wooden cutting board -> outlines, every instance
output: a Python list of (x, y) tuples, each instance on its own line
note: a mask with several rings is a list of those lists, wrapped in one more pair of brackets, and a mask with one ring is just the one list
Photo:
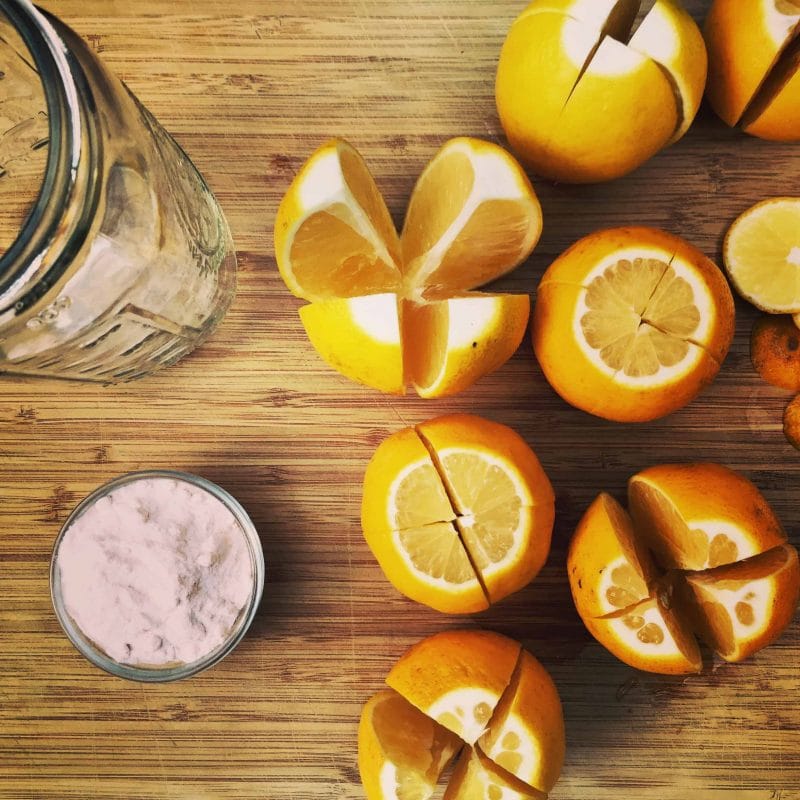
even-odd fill
[[(749, 363), (748, 338), (756, 312), (739, 302), (736, 341), (717, 381), (692, 406), (659, 422), (635, 427), (606, 423), (566, 406), (547, 385), (526, 342), (507, 366), (455, 399), (440, 401), (387, 397), (349, 382), (323, 365), (303, 336), (296, 308), (275, 270), (271, 230), (278, 201), (301, 163), (326, 136), (344, 135), (363, 151), (399, 224), (414, 180), (435, 150), (449, 136), (468, 134), (503, 142), (493, 103), (493, 77), (501, 41), (525, 0), (235, 0), (44, 0), (45, 7), (75, 28), (187, 149), (219, 197), (233, 228), (240, 262), (239, 295), (219, 332), (201, 350), (173, 368), (133, 385), (111, 388), (0, 378), (0, 798), (349, 800), (362, 797), (356, 765), (356, 726), (361, 706), (409, 644), (449, 626), (480, 626), (518, 637), (551, 669), (564, 701), (568, 735), (567, 763), (553, 800), (797, 800), (800, 796), (800, 627), (796, 622), (778, 643), (740, 666), (714, 661), (698, 677), (670, 678), (641, 674), (618, 662), (587, 635), (572, 606), (564, 569), (567, 541), (581, 513), (600, 489), (622, 494), (628, 476), (655, 462), (716, 460), (742, 470), (760, 486), (798, 543), (800, 457), (781, 436), (781, 416), (789, 396), (760, 382)], [(269, 571), (263, 606), (248, 636), (232, 656), (202, 676), (175, 685), (145, 686), (108, 677), (85, 662), (61, 633), (49, 603), (48, 566), (53, 540), (70, 509), (97, 485), (121, 473), (146, 468), (187, 469), (219, 483), (243, 502), (260, 530)], [(514, 426), (535, 447), (557, 490), (558, 511), (552, 556), (535, 584), (486, 613), (469, 618), (449, 618), (402, 598), (388, 585), (364, 544), (358, 523), (362, 470), (378, 442), (400, 427), (452, 410), (478, 413)], [(533, 257), (501, 285), (532, 294), (543, 270), (570, 242), (599, 227), (634, 223), (660, 226), (682, 235), (719, 261), (721, 237), (734, 216), (765, 196), (796, 193), (800, 184), (800, 148), (760, 142), (730, 131), (705, 106), (687, 137), (625, 180), (589, 188), (536, 184), (545, 212), (545, 234)], [(702, 19), (708, 3), (694, 0), (689, 9)]]

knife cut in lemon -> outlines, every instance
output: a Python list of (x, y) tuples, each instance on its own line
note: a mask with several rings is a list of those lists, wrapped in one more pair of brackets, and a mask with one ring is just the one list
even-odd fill
[[(300, 311), (311, 341), (324, 360), (347, 377), (384, 392), (402, 394), (409, 382), (426, 398), (456, 394), (505, 363), (518, 348), (530, 310), (527, 296), (469, 294), (469, 290), (501, 276), (529, 257), (542, 231), (541, 207), (527, 176), (513, 157), (496, 144), (462, 136), (447, 142), (433, 157), (413, 190), (401, 241), (384, 202), (361, 156), (348, 143), (334, 139), (315, 152), (301, 169), (280, 205), (275, 228), (276, 261), (283, 279), (294, 294), (313, 303)], [(397, 297), (397, 309), (388, 309), (390, 295)]]
[(455, 394), (471, 386), (478, 378), (502, 365), (517, 351), (527, 329), (531, 300), (525, 295), (480, 295), (476, 294), (420, 304), (409, 302), (404, 305), (403, 323), (407, 377), (421, 397), (430, 398)]
[(476, 630), (450, 630), (428, 637), (408, 650), (389, 672), (385, 682), (418, 709), (472, 746), (488, 727), (493, 713), (512, 678), (521, 650), (519, 643), (495, 633)]
[(730, 290), (720, 270), (699, 251), (672, 234), (649, 228), (621, 228), (596, 232), (579, 241), (558, 258), (545, 273), (538, 288), (533, 327), (533, 342), (536, 355), (549, 384), (569, 403), (594, 415), (621, 422), (648, 421), (670, 414), (687, 404), (715, 377), (732, 341), (734, 329), (734, 305)]
[(522, 650), (512, 679), (491, 719), (488, 729), (478, 741), (478, 746), (492, 762), (526, 785), (544, 794), (551, 792), (560, 775), (565, 757), (565, 737), (562, 708), (557, 690), (549, 674), (534, 656)]
[(546, 800), (547, 795), (519, 781), (492, 761), (477, 748), (466, 747), (462, 752), (446, 789), (443, 800)]
[(741, 296), (763, 311), (776, 314), (800, 312), (800, 198), (780, 197), (760, 202), (746, 211), (731, 225), (724, 240), (723, 251), (725, 266), (732, 283)]
[(624, 0), (590, 3), (585, 0), (541, 2), (534, 0), (512, 26), (500, 54), (495, 88), (499, 116), (512, 148), (539, 174), (554, 180), (580, 183), (609, 180), (629, 173), (664, 147), (682, 137), (696, 115), (705, 85), (708, 60), (702, 36), (693, 19), (673, 0), (657, 0), (635, 32), (631, 32), (641, 3)]
[(714, 0), (705, 22), (704, 32), (709, 58), (709, 69), (707, 93), (711, 106), (727, 125), (741, 127), (746, 133), (767, 139), (791, 141), (800, 139), (800, 3), (793, 0)]
[(362, 784), (368, 800), (426, 800), (432, 796), (441, 774), (463, 745), (458, 737), (422, 713), (391, 689), (383, 689), (372, 697), (363, 707), (358, 734), (358, 763)]
[(321, 357), (332, 367), (350, 379), (391, 394), (404, 394), (405, 388), (400, 311), (397, 295), (388, 293), (315, 302), (301, 308), (299, 314), (309, 339)]
[(795, 614), (800, 596), (800, 566), (796, 549), (788, 545), (783, 545), (738, 563), (725, 565), (703, 572), (686, 574), (686, 581), (689, 612), (701, 637), (724, 659), (734, 662), (741, 661), (774, 641), (787, 627)]
[(538, 573), (548, 556), (554, 519), (554, 494), (549, 481), (531, 448), (510, 428), (472, 415), (449, 415), (397, 432), (381, 443), (365, 471), (362, 505), (362, 528), (365, 539), (389, 581), (404, 595), (445, 613), (470, 613), (481, 610), (526, 586)]

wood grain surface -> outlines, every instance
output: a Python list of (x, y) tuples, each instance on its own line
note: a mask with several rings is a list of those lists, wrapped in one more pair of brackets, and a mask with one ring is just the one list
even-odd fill
[[(423, 636), (453, 626), (482, 626), (519, 638), (550, 669), (564, 700), (568, 737), (567, 763), (553, 800), (797, 800), (800, 796), (800, 626), (795, 622), (779, 642), (740, 666), (708, 659), (704, 674), (682, 679), (641, 674), (620, 663), (591, 639), (574, 612), (565, 576), (565, 547), (579, 516), (600, 489), (622, 495), (628, 476), (654, 462), (716, 460), (743, 471), (761, 487), (798, 545), (800, 456), (783, 439), (780, 420), (789, 396), (760, 382), (749, 363), (748, 338), (756, 312), (739, 302), (735, 344), (716, 382), (688, 408), (662, 421), (637, 427), (602, 422), (569, 407), (547, 386), (527, 342), (506, 366), (454, 400), (387, 397), (349, 382), (324, 366), (305, 339), (292, 299), (275, 271), (271, 230), (277, 205), (297, 167), (323, 139), (340, 134), (362, 149), (398, 223), (419, 170), (448, 136), (470, 134), (504, 142), (493, 104), (493, 79), (500, 44), (525, 0), (235, 0), (43, 0), (43, 5), (77, 30), (186, 148), (220, 199), (233, 229), (240, 264), (238, 296), (214, 339), (178, 365), (139, 383), (112, 388), (0, 377), (0, 798), (353, 800), (362, 797), (356, 765), (356, 728), (360, 709), (402, 651)], [(249, 511), (262, 537), (269, 575), (262, 606), (249, 635), (229, 658), (202, 676), (174, 685), (141, 685), (112, 678), (92, 667), (72, 648), (56, 622), (49, 598), (48, 569), (53, 541), (68, 512), (92, 489), (122, 472), (165, 467), (199, 473), (231, 491)], [(534, 584), (485, 613), (467, 618), (447, 617), (402, 598), (386, 582), (362, 539), (358, 520), (362, 471), (377, 443), (399, 427), (460, 409), (515, 426), (535, 448), (556, 487), (558, 513), (551, 558)], [(735, 215), (765, 196), (796, 193), (800, 180), (800, 148), (756, 141), (725, 128), (705, 105), (687, 137), (625, 180), (592, 187), (555, 186), (535, 180), (544, 208), (545, 234), (533, 257), (500, 285), (532, 293), (549, 262), (577, 238), (599, 227), (633, 223), (661, 226), (683, 236), (719, 261), (721, 237)], [(694, 0), (689, 9), (701, 19), (708, 3)]]

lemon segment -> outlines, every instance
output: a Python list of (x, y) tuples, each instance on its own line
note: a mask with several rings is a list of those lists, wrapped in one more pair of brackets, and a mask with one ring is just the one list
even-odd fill
[(455, 394), (469, 387), (479, 379), (503, 365), (518, 349), (527, 328), (530, 306), (528, 295), (475, 295), (422, 304), (406, 303), (403, 315), (406, 367), (407, 376), (421, 397), (431, 398)]
[(350, 379), (390, 394), (404, 394), (405, 388), (400, 319), (398, 300), (394, 293), (361, 297), (336, 299), (309, 304), (300, 309), (299, 314), (309, 339), (321, 357), (332, 367)]
[(275, 253), (279, 271), (290, 292), (310, 302), (395, 291), (401, 284), (399, 240), (387, 208), (363, 160), (356, 150), (342, 140), (334, 140), (320, 147), (301, 168), (279, 206), (275, 224)]
[(541, 208), (529, 180), (517, 162), (503, 149), (493, 143), (462, 137), (448, 141), (433, 158), (420, 177), (412, 193), (401, 239), (404, 283), (407, 296), (416, 298), (457, 294), (496, 279), (518, 265), (529, 255), (539, 238), (542, 228)]

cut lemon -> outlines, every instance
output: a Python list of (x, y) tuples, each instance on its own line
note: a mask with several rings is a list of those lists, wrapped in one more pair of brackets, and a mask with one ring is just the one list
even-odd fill
[(323, 359), (340, 373), (353, 380), (391, 394), (404, 394), (405, 388), (400, 315), (397, 296), (393, 293), (360, 297), (330, 300), (309, 304), (300, 309), (300, 317), (310, 341)]
[(275, 224), (275, 248), (277, 264), (286, 285), (296, 296), (313, 301), (397, 291), (401, 284), (399, 239), (384, 201), (366, 165), (357, 150), (342, 140), (333, 140), (320, 147), (301, 168), (279, 206)]
[(555, 512), (555, 501), (551, 485), (531, 448), (511, 428), (468, 414), (453, 414), (397, 432), (381, 444), (366, 469), (360, 519), (365, 539), (393, 587), (412, 599), (446, 613), (469, 613), (483, 609), (530, 583), (547, 560)]
[(554, 491), (531, 448), (508, 427), (469, 415), (449, 415), (397, 432), (381, 444), (366, 469), (362, 506), (362, 527), (365, 539), (390, 582), (405, 595), (445, 613), (469, 613), (480, 610), (529, 584), (544, 564), (548, 554), (554, 518)]
[(641, 2), (634, 0), (591, 2), (585, 0), (534, 0), (510, 28), (500, 55), (495, 89), (499, 116), (511, 146), (542, 176), (562, 181), (589, 182), (612, 179), (627, 174), (687, 131), (697, 112), (705, 83), (707, 63), (703, 37), (691, 17), (670, 0), (657, 0), (632, 37), (631, 32)]
[(280, 205), (275, 228), (276, 260), (283, 279), (293, 293), (313, 303), (300, 311), (310, 339), (324, 360), (347, 377), (387, 393), (402, 394), (410, 381), (424, 398), (456, 394), (506, 362), (519, 347), (530, 311), (527, 296), (467, 294), (468, 290), (499, 277), (526, 259), (539, 239), (542, 227), (541, 208), (531, 184), (517, 161), (498, 145), (464, 136), (447, 142), (427, 165), (412, 194), (401, 243), (382, 198), (361, 156), (349, 144), (337, 139), (321, 147), (303, 166)]
[(462, 742), (453, 734), (419, 711), (394, 691), (387, 689), (377, 693), (363, 707), (358, 734), (358, 759), (360, 776), (368, 800), (428, 800), (432, 795), (442, 772), (462, 746)]
[(463, 137), (449, 140), (433, 158), (421, 175), (412, 193), (401, 238), (404, 284), (409, 295), (418, 297), (424, 293), (449, 294), (466, 291), (500, 277), (526, 259), (539, 239), (542, 228), (541, 208), (529, 180), (515, 159), (499, 146), (480, 140)]
[(608, 496), (600, 495), (583, 517), (570, 544), (568, 570), (575, 605), (589, 632), (614, 655), (636, 668), (668, 674), (680, 674), (700, 670), (702, 665), (694, 634), (701, 636), (725, 658), (737, 662), (772, 642), (786, 627), (796, 609), (800, 592), (800, 569), (795, 549), (785, 543), (786, 537), (773, 511), (753, 484), (726, 467), (714, 464), (652, 466), (629, 480), (630, 516)]
[(651, 587), (657, 575), (656, 568), (649, 553), (635, 533), (631, 519), (625, 510), (609, 495), (601, 493), (591, 505), (582, 518), (571, 541), (567, 561), (568, 574), (573, 597), (580, 615), (585, 618), (601, 617), (638, 604), (651, 597)]
[(404, 595), (446, 613), (470, 613), (486, 609), (489, 604), (482, 585), (470, 561), (453, 521), (456, 515), (448, 498), (444, 485), (427, 449), (414, 428), (399, 431), (380, 445), (366, 469), (362, 507), (362, 529), (367, 543), (389, 581)]
[(479, 378), (504, 364), (518, 349), (527, 328), (530, 306), (529, 298), (524, 295), (474, 295), (421, 304), (409, 302), (404, 306), (403, 318), (407, 377), (421, 397), (430, 398), (455, 394), (469, 387)]
[(761, 309), (770, 313), (800, 313), (800, 198), (782, 197), (761, 202), (744, 212), (728, 230), (723, 247), (725, 265), (732, 282), (742, 297)]
[(592, 414), (618, 421), (645, 421), (661, 417), (685, 405), (716, 375), (734, 334), (734, 302), (723, 275), (713, 263), (683, 240), (659, 230), (644, 228), (625, 228), (596, 232), (577, 243), (552, 264), (543, 277), (538, 290), (533, 329), (533, 341), (536, 355), (548, 381), (566, 401)]
[(545, 794), (551, 791), (560, 776), (565, 754), (565, 737), (561, 704), (555, 685), (547, 672), (531, 654), (522, 650), (512, 680), (494, 712), (487, 731), (477, 744), (492, 762), (525, 784)]
[(546, 795), (521, 782), (494, 763), (477, 748), (465, 748), (458, 761), (444, 796), (444, 800), (546, 800)]
[(686, 576), (690, 613), (701, 636), (726, 660), (738, 662), (771, 643), (781, 634), (791, 621), (797, 608), (800, 595), (800, 567), (796, 550), (792, 546), (784, 545), (746, 560), (700, 573), (691, 573)]
[(752, 332), (750, 346), (751, 359), (754, 367), (761, 377), (772, 385), (796, 392), (800, 391), (800, 331), (792, 318), (788, 316), (770, 316), (761, 317), (755, 324)]
[(708, 98), (715, 111), (730, 126), (740, 125), (747, 133), (769, 139), (792, 140), (800, 138), (800, 44), (800, 5), (794, 0), (754, 0), (744, 3), (739, 0), (714, 0), (705, 23), (704, 32), (709, 55)]
[(418, 425), (418, 431), (432, 453), (457, 515), (455, 522), (471, 561), (482, 580), (490, 602), (494, 603), (525, 586), (537, 575), (548, 556), (555, 511), (553, 489), (536, 456), (524, 440), (508, 427), (473, 416), (456, 414), (442, 417)]
[(512, 677), (521, 649), (517, 642), (494, 633), (475, 630), (455, 630), (440, 633), (421, 641), (405, 653), (388, 674), (386, 683), (417, 708), (469, 744), (474, 744), (488, 727), (492, 715)]
[(779, 520), (759, 490), (742, 475), (719, 464), (703, 463), (683, 465), (661, 465), (644, 470), (630, 480), (628, 488), (629, 505), (635, 526), (663, 567), (686, 570), (701, 570), (727, 564), (762, 553), (785, 542), (786, 536)]

